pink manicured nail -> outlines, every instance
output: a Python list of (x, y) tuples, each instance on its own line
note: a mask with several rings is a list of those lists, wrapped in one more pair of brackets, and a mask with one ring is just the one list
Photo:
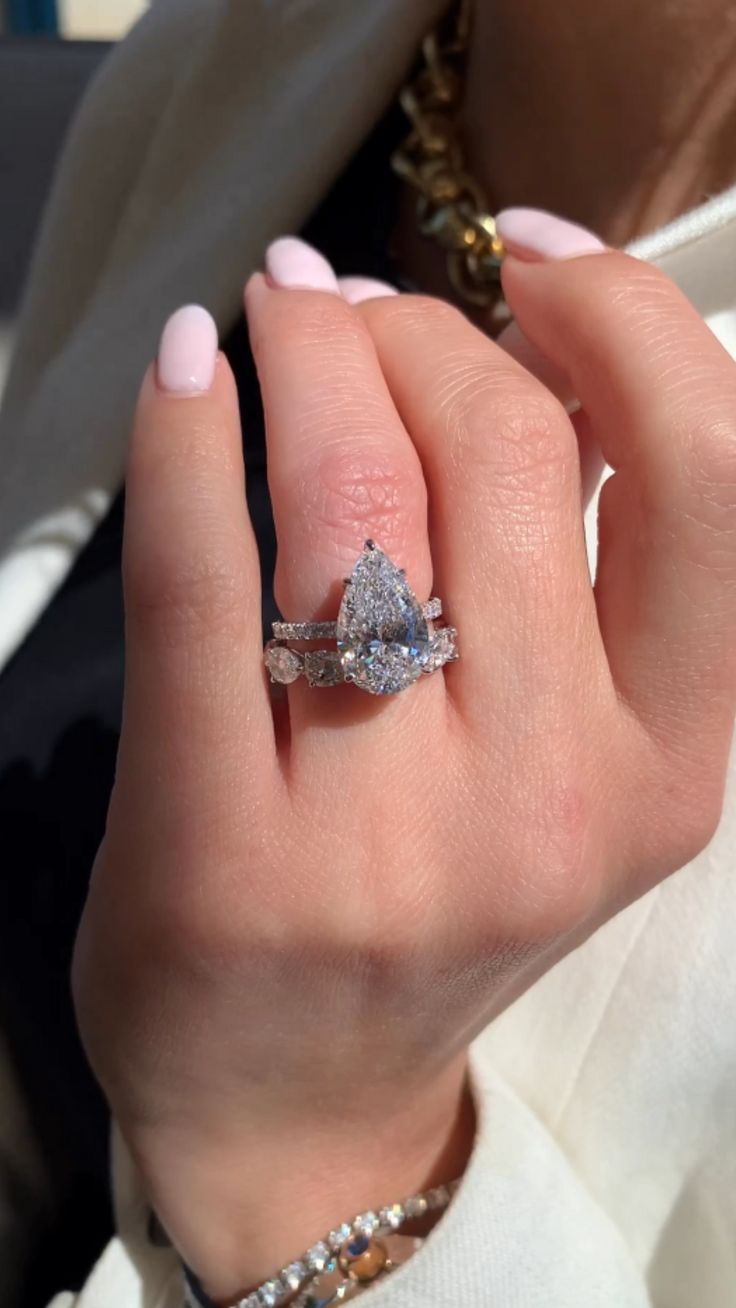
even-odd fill
[(208, 391), (214, 379), (218, 348), (218, 340), (216, 324), (207, 310), (198, 305), (187, 305), (174, 312), (165, 325), (159, 347), (157, 363), (157, 377), (160, 388), (169, 393), (181, 395), (195, 395)]
[(339, 294), (338, 280), (332, 266), (325, 257), (312, 247), (296, 237), (282, 237), (268, 245), (265, 256), (265, 265), (268, 278), (277, 288), (312, 289)]
[(399, 295), (398, 289), (387, 283), (376, 279), (357, 276), (343, 277), (339, 279), (339, 287), (343, 297), (349, 304), (357, 304), (371, 299)]
[(603, 251), (608, 247), (593, 233), (581, 226), (542, 210), (527, 208), (510, 208), (500, 212), (496, 217), (496, 230), (509, 252), (523, 258), (525, 254), (542, 259), (558, 259), (562, 260)]

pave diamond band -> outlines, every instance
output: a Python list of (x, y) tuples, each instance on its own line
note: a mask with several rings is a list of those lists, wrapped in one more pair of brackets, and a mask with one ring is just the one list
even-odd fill
[[(273, 636), (275, 640), (296, 642), (329, 639), (337, 639), (337, 621), (313, 622), (293, 622), (275, 621), (272, 625)], [(442, 615), (442, 600), (438, 597), (432, 597), (421, 606), (423, 617), (428, 621), (438, 620)]]
[[(303, 675), (312, 687), (331, 687), (347, 681), (372, 694), (393, 694), (410, 686), (420, 675), (432, 672), (458, 657), (456, 628), (448, 626), (437, 627), (433, 625), (442, 614), (442, 601), (436, 596), (420, 605), (403, 572), (371, 541), (367, 541), (346, 585), (336, 622), (273, 622), (273, 639), (267, 643), (263, 658), (272, 681), (288, 685)], [(335, 640), (337, 648), (299, 651), (285, 643), (321, 640)]]

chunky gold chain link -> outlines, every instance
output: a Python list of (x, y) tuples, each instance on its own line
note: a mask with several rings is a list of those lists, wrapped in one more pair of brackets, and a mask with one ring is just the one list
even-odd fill
[(470, 16), (469, 0), (457, 5), (452, 17), (424, 38), (421, 49), (422, 64), (416, 76), (400, 93), (400, 103), (412, 126), (409, 134), (394, 153), (391, 161), (394, 172), (418, 191), (416, 214), (420, 233), (435, 240), (446, 253), (448, 275), (455, 290), (465, 300), (477, 306), (489, 306), (499, 299), (499, 269), (504, 250), (480, 185), (466, 172), (457, 121), (462, 95)]

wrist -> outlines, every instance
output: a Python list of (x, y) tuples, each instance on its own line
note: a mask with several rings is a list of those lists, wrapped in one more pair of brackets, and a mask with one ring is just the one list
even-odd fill
[(476, 1118), (466, 1080), (465, 1055), (434, 1080), (411, 1093), (397, 1094), (397, 1103), (377, 1102), (375, 1116), (351, 1116), (348, 1103), (342, 1120), (272, 1123), (243, 1109), (242, 1118), (251, 1122), (235, 1134), (214, 1126), (206, 1131), (155, 1129), (126, 1133), (155, 1210), (179, 1253), (214, 1301), (228, 1303), (293, 1260), (332, 1229), (361, 1211), (373, 1209), (461, 1176), (472, 1146)]

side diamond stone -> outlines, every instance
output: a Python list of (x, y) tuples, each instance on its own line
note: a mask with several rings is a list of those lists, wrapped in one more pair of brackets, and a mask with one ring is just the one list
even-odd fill
[(285, 1296), (285, 1291), (284, 1287), (279, 1280), (274, 1279), (265, 1283), (260, 1288), (259, 1292), (260, 1302), (263, 1308), (274, 1308), (281, 1303)]
[(280, 1278), (284, 1285), (291, 1291), (295, 1291), (299, 1289), (308, 1276), (309, 1272), (304, 1262), (299, 1261), (291, 1264), (282, 1270)]
[(319, 1242), (307, 1252), (306, 1259), (309, 1268), (315, 1272), (323, 1272), (331, 1258), (331, 1251), (327, 1244), (323, 1242)]
[(265, 662), (272, 680), (280, 684), (289, 684), (295, 681), (301, 674), (303, 667), (303, 655), (285, 646), (270, 644), (266, 647)]
[(457, 643), (457, 632), (455, 628), (447, 626), (436, 629), (430, 637), (430, 646), (428, 656), (424, 671), (429, 672), (434, 671), (448, 662), (453, 661), (458, 658)]
[(370, 1211), (356, 1217), (353, 1223), (353, 1230), (369, 1237), (374, 1233), (379, 1224), (379, 1218), (375, 1212)]
[(304, 671), (311, 687), (330, 687), (341, 683), (344, 679), (343, 667), (338, 652), (330, 650), (308, 651), (304, 656)]
[(379, 1221), (382, 1228), (386, 1229), (397, 1230), (401, 1225), (405, 1218), (404, 1207), (400, 1204), (396, 1203), (382, 1208), (379, 1214)]
[(328, 1240), (328, 1244), (333, 1251), (338, 1251), (345, 1242), (350, 1239), (352, 1232), (352, 1228), (348, 1223), (344, 1223), (340, 1226), (329, 1233)]

